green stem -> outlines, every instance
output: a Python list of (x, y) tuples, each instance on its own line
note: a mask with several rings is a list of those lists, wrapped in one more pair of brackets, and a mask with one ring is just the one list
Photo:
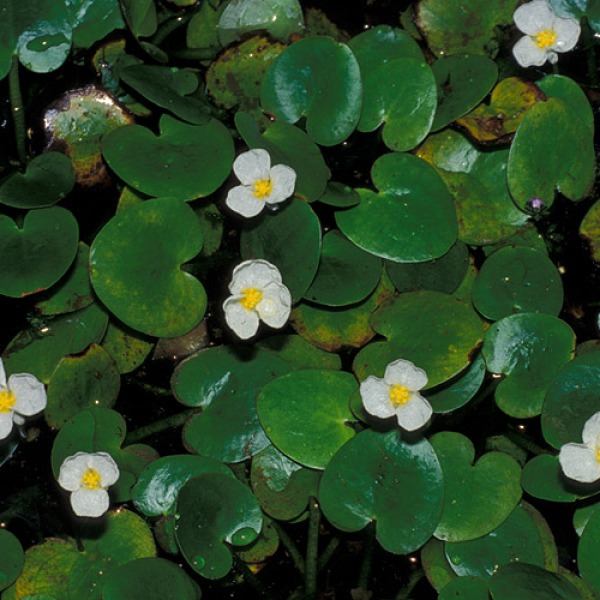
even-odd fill
[(318, 572), (317, 568), (320, 515), (320, 511), (319, 506), (315, 498), (310, 498), (309, 503), (309, 516), (308, 533), (305, 566), (305, 588), (306, 600), (315, 600), (317, 592), (317, 578)]
[(259, 597), (265, 600), (274, 600), (273, 596), (270, 593), (263, 585), (259, 579), (239, 557), (234, 556), (234, 560), (236, 568), (241, 573), (245, 580), (257, 593)]
[(424, 572), (421, 568), (413, 572), (412, 572), (406, 585), (402, 587), (396, 596), (394, 600), (408, 600), (414, 589), (422, 578), (424, 577)]
[(14, 127), (18, 158), (21, 165), (25, 165), (27, 157), (26, 150), (26, 140), (25, 117), (19, 79), (19, 62), (16, 54), (12, 59), (12, 65), (9, 74), (9, 94)]
[(507, 429), (505, 433), (504, 432), (505, 437), (520, 447), (528, 452), (537, 456), (544, 454), (548, 454), (548, 451), (543, 448), (534, 442), (528, 437), (523, 434), (518, 432), (511, 429)]
[(277, 532), (281, 542), (286, 549), (296, 568), (303, 576), (305, 572), (305, 562), (297, 546), (281, 525), (276, 521), (272, 521), (272, 523)]
[(325, 549), (319, 558), (317, 564), (317, 571), (320, 572), (324, 569), (327, 564), (337, 549), (340, 543), (340, 539), (334, 536), (330, 541)]
[(142, 390), (158, 396), (169, 397), (173, 396), (173, 392), (169, 389), (157, 386), (141, 381), (134, 377), (128, 377), (126, 380), (127, 383), (136, 387)]
[(186, 422), (189, 417), (198, 412), (198, 408), (193, 408), (159, 420), (134, 430), (127, 435), (125, 441), (126, 445), (137, 443), (146, 438), (169, 429), (181, 426)]
[(363, 590), (368, 591), (372, 565), (372, 561), (375, 544), (375, 527), (373, 523), (367, 527), (365, 543), (363, 549), (363, 557), (357, 585), (358, 588)]
[(174, 17), (163, 22), (151, 40), (151, 44), (158, 46), (175, 31), (186, 24), (190, 20), (194, 13), (187, 13), (187, 14)]

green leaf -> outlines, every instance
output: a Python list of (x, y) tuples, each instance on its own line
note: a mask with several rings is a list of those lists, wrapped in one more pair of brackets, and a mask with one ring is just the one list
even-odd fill
[[(218, 579), (224, 576), (230, 571), (233, 562), (230, 549), (225, 543), (236, 546), (245, 546), (254, 541), (262, 528), (263, 519), (259, 504), (247, 487), (234, 478), (224, 474), (208, 473), (190, 479), (179, 492), (177, 507), (176, 537), (183, 556), (195, 572), (208, 579)], [(202, 529), (202, 536), (198, 535), (198, 529)]]
[(313, 369), (328, 369), (337, 370), (341, 369), (341, 359), (339, 355), (321, 350), (312, 345), (301, 337), (297, 335), (277, 335), (266, 338), (257, 342), (256, 347), (271, 353), (288, 363), (292, 370)]
[(4, 529), (0, 529), (0, 591), (5, 589), (11, 585), (18, 577), (22, 572), (24, 564), (24, 552), (20, 542), (12, 533)]
[(362, 201), (359, 205), (336, 213), (336, 222), (342, 233), (358, 246), (368, 252), (396, 262), (421, 262), (438, 258), (448, 252), (456, 240), (457, 232), (456, 213), (449, 193), (444, 183), (431, 166), (411, 154), (390, 153), (382, 156), (376, 160), (372, 168), (371, 175), (379, 194), (367, 189), (357, 189)]
[(321, 203), (331, 206), (341, 208), (345, 208), (357, 205), (360, 201), (360, 198), (357, 192), (351, 187), (338, 182), (329, 182), (323, 195), (319, 199)]
[(102, 589), (102, 600), (121, 600), (125, 597), (129, 600), (165, 600), (169, 598), (177, 598), (177, 600), (199, 600), (202, 596), (199, 586), (179, 566), (165, 559), (149, 557), (137, 559), (110, 571), (105, 579)]
[(575, 336), (573, 331), (564, 321), (549, 315), (533, 313), (522, 313), (503, 318), (495, 323), (487, 330), (482, 351), (489, 371), (506, 376), (496, 389), (495, 400), (500, 409), (508, 415), (518, 418), (529, 418), (541, 413), (545, 396), (558, 370), (572, 358), (575, 345)]
[(117, 399), (120, 388), (120, 374), (112, 357), (100, 346), (92, 343), (83, 354), (65, 356), (59, 363), (51, 377), (47, 392), (48, 400), (46, 409), (44, 414), (46, 421), (51, 427), (60, 428), (79, 411), (88, 408), (99, 406), (106, 408), (112, 408)]
[(421, 560), (424, 572), (430, 584), (439, 592), (457, 578), (448, 561), (445, 552), (445, 544), (433, 537), (421, 548)]
[(123, 14), (134, 36), (139, 37), (147, 37), (153, 35), (157, 29), (157, 18), (154, 0), (121, 0)]
[(191, 478), (206, 473), (219, 473), (233, 477), (233, 473), (222, 463), (203, 456), (177, 455), (172, 455), (159, 458), (148, 465), (140, 474), (137, 482), (132, 490), (132, 499), (136, 508), (147, 516), (154, 517), (173, 514), (178, 494), (183, 485)]
[(444, 504), (440, 521), (434, 533), (438, 539), (455, 542), (471, 540), (484, 536), (504, 522), (521, 499), (520, 475), (521, 471), (517, 461), (502, 452), (490, 452), (485, 454), (473, 464), (475, 449), (470, 440), (461, 434), (449, 432), (435, 434), (431, 439), (431, 443), (438, 457), (444, 477)]
[(102, 340), (102, 347), (111, 355), (115, 362), (120, 373), (128, 373), (138, 368), (145, 360), (156, 344), (151, 339), (130, 329), (119, 322), (109, 322), (106, 334)]
[(74, 186), (75, 176), (71, 162), (65, 155), (58, 152), (46, 152), (31, 160), (27, 165), (25, 173), (14, 173), (4, 180), (0, 188), (0, 203), (17, 208), (40, 208), (50, 206), (67, 196)]
[(249, 148), (263, 148), (271, 155), (271, 164), (282, 164), (292, 167), (296, 173), (297, 177), (294, 194), (307, 202), (312, 202), (318, 199), (323, 195), (330, 173), (318, 146), (300, 128), (278, 121), (271, 123), (261, 135), (257, 124), (247, 113), (239, 112), (235, 116), (235, 122), (237, 129)]
[(598, 573), (596, 557), (600, 548), (600, 518), (597, 514), (591, 517), (580, 538), (577, 553), (577, 562), (580, 573), (583, 579), (590, 583), (596, 592), (600, 594), (600, 574)]
[(258, 396), (257, 405), (258, 415), (266, 433), (276, 447), (292, 459), (302, 465), (322, 470), (338, 450), (346, 441), (354, 436), (354, 431), (350, 425), (355, 419), (349, 408), (350, 397), (357, 387), (356, 381), (349, 373), (326, 370), (305, 370), (294, 372), (281, 376), (266, 384)]
[(478, 577), (464, 576), (452, 581), (442, 589), (438, 597), (441, 600), (489, 600), (488, 586), (486, 581)]
[(202, 412), (190, 418), (184, 429), (184, 442), (189, 451), (226, 462), (240, 462), (265, 448), (269, 443), (257, 416), (256, 398), (265, 384), (280, 375), (288, 372), (290, 368), (286, 362), (262, 350), (223, 346), (203, 350), (180, 363), (174, 372), (172, 384), (174, 394), (179, 401), (188, 406), (202, 407)]
[(186, 204), (170, 197), (146, 201), (114, 216), (97, 235), (92, 245), (90, 257), (90, 274), (93, 287), (100, 300), (123, 322), (137, 331), (156, 337), (176, 337), (193, 329), (204, 316), (207, 300), (203, 286), (195, 277), (181, 270), (180, 266), (194, 257), (200, 252), (203, 243), (201, 226), (192, 209)]
[(125, 25), (118, 0), (66, 0), (70, 9), (73, 28), (73, 46), (80, 48), (89, 48), (96, 42), (100, 40), (116, 29), (123, 29)]
[(589, 245), (592, 258), (596, 263), (600, 262), (600, 201), (596, 201), (589, 209), (581, 222), (579, 231), (581, 236), (585, 238)]
[(497, 320), (515, 313), (537, 312), (557, 316), (563, 305), (563, 288), (560, 273), (544, 252), (531, 248), (509, 246), (500, 249), (489, 256), (482, 265), (473, 286), (472, 297), (475, 308), (488, 319)]
[(283, 281), (290, 291), (294, 302), (302, 297), (310, 286), (317, 272), (321, 250), (321, 226), (318, 218), (310, 206), (297, 198), (293, 199), (276, 212), (265, 211), (250, 224), (246, 225), (242, 231), (240, 242), (242, 259), (264, 259), (276, 266), (281, 273)]
[(21, 297), (47, 289), (59, 280), (66, 272), (75, 258), (77, 252), (79, 231), (77, 223), (71, 212), (59, 207), (54, 207), (27, 212), (21, 228), (11, 218), (0, 214), (0, 294), (14, 298)]
[(86, 308), (63, 316), (59, 316), (46, 322), (40, 327), (23, 330), (10, 342), (4, 351), (2, 356), (7, 373), (31, 373), (44, 383), (48, 383), (53, 372), (59, 362), (64, 356), (81, 352), (93, 342), (99, 343), (105, 333), (109, 316), (94, 303)]
[(562, 472), (557, 456), (546, 454), (542, 454), (534, 457), (526, 463), (522, 473), (521, 484), (525, 492), (534, 497), (554, 502), (568, 503), (574, 501), (580, 497), (568, 484)]
[(340, 143), (353, 132), (359, 120), (362, 101), (362, 86), (359, 66), (351, 50), (346, 46), (326, 37), (304, 38), (288, 47), (273, 63), (263, 79), (261, 96), (263, 108), (285, 122), (294, 124), (302, 117), (306, 117), (307, 134), (320, 145), (331, 146)]
[(40, 594), (42, 599), (53, 596), (58, 600), (107, 600), (101, 595), (104, 581), (111, 571), (138, 558), (154, 557), (156, 553), (153, 537), (149, 527), (141, 518), (134, 513), (124, 509), (110, 512), (104, 517), (102, 535), (75, 540), (71, 538), (64, 539), (50, 538), (28, 549), (25, 555), (25, 567), (21, 576), (13, 586), (3, 594), (3, 600), (19, 600)]
[(426, 371), (428, 378), (427, 389), (446, 382), (465, 369), (470, 363), (470, 355), (482, 341), (483, 333), (482, 323), (471, 308), (453, 297), (438, 292), (422, 291), (401, 294), (394, 301), (378, 309), (371, 318), (371, 326), (379, 333), (386, 337), (387, 341), (375, 341), (357, 353), (352, 368), (361, 382), (370, 375), (381, 377), (387, 365), (398, 358), (407, 359)]
[(208, 195), (217, 190), (229, 174), (233, 163), (234, 151), (231, 135), (225, 126), (214, 118), (206, 124), (198, 126), (183, 123), (165, 114), (160, 121), (160, 135), (156, 136), (147, 128), (137, 125), (122, 127), (113, 131), (104, 138), (102, 148), (104, 157), (109, 165), (128, 185), (145, 194), (157, 197), (162, 196), (188, 200)]
[(412, 552), (422, 546), (431, 536), (440, 518), (443, 499), (442, 471), (432, 446), (425, 439), (412, 443), (404, 442), (396, 430), (383, 434), (366, 429), (342, 447), (331, 460), (323, 475), (319, 491), (319, 498), (324, 515), (331, 524), (342, 531), (358, 531), (374, 521), (378, 541), (385, 550), (397, 554)]

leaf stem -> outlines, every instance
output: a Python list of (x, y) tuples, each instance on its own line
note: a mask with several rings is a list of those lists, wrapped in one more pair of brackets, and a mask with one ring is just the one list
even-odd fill
[(169, 429), (181, 426), (186, 422), (189, 417), (198, 412), (198, 408), (192, 408), (185, 411), (164, 418), (134, 430), (127, 435), (125, 441), (126, 445), (137, 443), (146, 438)]
[(414, 589), (422, 578), (425, 576), (423, 569), (418, 569), (411, 573), (408, 581), (406, 585), (402, 587), (396, 596), (394, 600), (408, 600)]
[(186, 24), (192, 17), (194, 13), (189, 13), (173, 17), (163, 22), (156, 33), (151, 39), (151, 44), (158, 46), (175, 31)]
[(26, 142), (25, 116), (19, 78), (19, 63), (17, 55), (13, 55), (12, 60), (12, 65), (9, 74), (9, 92), (11, 108), (18, 158), (21, 165), (25, 165), (27, 161)]
[(278, 521), (273, 520), (272, 523), (278, 534), (281, 542), (290, 556), (297, 570), (304, 576), (305, 571), (305, 562), (297, 546)]
[(316, 499), (311, 497), (309, 501), (309, 516), (308, 533), (305, 566), (305, 588), (306, 600), (315, 600), (317, 592), (317, 578), (318, 572), (317, 568), (318, 552), (318, 545), (320, 518), (320, 510)]
[(511, 428), (508, 428), (504, 433), (505, 437), (523, 449), (532, 454), (537, 456), (548, 453), (549, 452), (537, 444), (527, 436), (517, 431), (512, 430)]
[(253, 588), (260, 598), (267, 600), (275, 600), (268, 590), (265, 588), (259, 579), (250, 569), (247, 564), (242, 561), (238, 556), (234, 555), (234, 560), (236, 568), (242, 575), (245, 581)]
[(368, 592), (369, 587), (369, 583), (372, 567), (372, 561), (375, 544), (375, 527), (372, 522), (367, 528), (365, 533), (366, 537), (363, 549), (363, 559), (360, 570), (357, 585), (358, 588)]
[(333, 537), (329, 542), (327, 546), (319, 558), (317, 564), (317, 569), (320, 573), (325, 567), (337, 549), (340, 543), (340, 539), (337, 537)]

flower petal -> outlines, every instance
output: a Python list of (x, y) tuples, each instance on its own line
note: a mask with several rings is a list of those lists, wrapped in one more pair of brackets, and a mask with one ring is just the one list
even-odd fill
[(271, 162), (269, 153), (263, 149), (253, 149), (240, 154), (235, 160), (233, 164), (233, 170), (236, 176), (243, 185), (253, 185), (258, 180), (269, 178), (269, 174)]
[(383, 380), (373, 376), (368, 376), (360, 385), (360, 394), (365, 410), (370, 414), (380, 418), (388, 418), (394, 415), (395, 413), (390, 400), (389, 391), (389, 386)]
[(428, 378), (424, 370), (416, 366), (410, 361), (403, 359), (399, 359), (389, 364), (385, 369), (384, 380), (388, 385), (401, 385), (406, 387), (413, 392), (421, 389), (428, 383)]
[(12, 411), (10, 412), (4, 412), (0, 413), (0, 440), (6, 438), (11, 433), (13, 426), (13, 422)]
[(254, 259), (242, 262), (235, 268), (232, 274), (232, 279), (229, 285), (229, 289), (232, 294), (236, 295), (240, 294), (242, 290), (249, 288), (258, 288), (260, 291), (272, 282), (282, 283), (281, 275), (276, 266), (265, 260), (259, 259)]
[(429, 420), (433, 411), (431, 406), (427, 400), (420, 394), (416, 393), (411, 395), (411, 397), (409, 401), (395, 409), (395, 413), (400, 427), (408, 431), (414, 431), (419, 429), (425, 425)]
[(516, 9), (513, 19), (517, 27), (524, 33), (530, 35), (534, 35), (546, 29), (552, 28), (557, 17), (551, 9), (545, 0), (533, 0), (533, 1), (522, 5)]
[(528, 36), (524, 36), (514, 45), (512, 50), (515, 58), (520, 65), (524, 67), (537, 66), (542, 66), (546, 61), (548, 57), (547, 51), (536, 46), (532, 39)]
[(0, 391), (2, 390), (6, 390), (7, 388), (7, 383), (6, 374), (2, 359), (0, 359)]
[(279, 164), (270, 169), (270, 176), (273, 186), (271, 194), (265, 197), (265, 202), (268, 204), (274, 204), (282, 202), (289, 198), (294, 192), (296, 180), (296, 172), (289, 166)]
[(101, 487), (106, 488), (114, 484), (119, 478), (120, 473), (118, 466), (110, 454), (103, 452), (98, 452), (89, 455), (87, 464), (88, 468), (95, 469), (101, 477)]
[(76, 515), (84, 517), (100, 517), (109, 509), (109, 494), (103, 489), (92, 489), (82, 488), (73, 492), (70, 499), (73, 510)]
[(255, 335), (258, 329), (259, 323), (259, 315), (253, 310), (247, 310), (241, 304), (238, 297), (232, 296), (225, 300), (223, 307), (226, 322), (235, 334), (242, 339), (248, 339)]
[(271, 327), (279, 329), (285, 325), (290, 315), (292, 301), (291, 294), (287, 287), (283, 284), (275, 282), (271, 282), (263, 288), (263, 299), (257, 304), (256, 309), (261, 320)]
[(79, 452), (74, 455), (65, 458), (60, 468), (58, 480), (59, 485), (64, 489), (68, 491), (73, 491), (78, 490), (81, 486), (81, 480), (88, 467), (88, 453)]
[(600, 438), (600, 412), (598, 412), (593, 415), (585, 422), (582, 433), (582, 439), (585, 445), (591, 448), (594, 448), (598, 446), (598, 441)]
[(572, 443), (569, 443), (562, 446), (559, 452), (559, 461), (562, 469), (566, 477), (584, 483), (591, 483), (600, 479), (600, 464), (596, 458), (594, 451), (585, 445)]
[(254, 194), (250, 186), (236, 186), (229, 191), (224, 203), (233, 211), (246, 218), (251, 218), (259, 214), (265, 208), (265, 200), (257, 198)]
[(558, 52), (567, 52), (574, 48), (579, 38), (581, 32), (581, 28), (579, 22), (573, 19), (565, 18), (557, 18), (555, 22), (554, 29), (557, 35), (557, 41), (552, 47), (552, 49)]
[(14, 410), (24, 416), (31, 416), (36, 414), (45, 409), (47, 402), (47, 396), (45, 387), (34, 375), (22, 373), (23, 374), (14, 374), (9, 377), (8, 382), (9, 389), (14, 393), (15, 401)]

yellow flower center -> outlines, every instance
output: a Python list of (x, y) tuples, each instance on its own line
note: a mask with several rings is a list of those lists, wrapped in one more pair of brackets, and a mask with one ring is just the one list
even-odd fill
[(14, 394), (9, 389), (4, 391), (0, 391), (0, 413), (6, 413), (10, 412), (16, 401)]
[(600, 464), (600, 447), (597, 447), (595, 454), (596, 461), (597, 460)]
[(81, 480), (81, 486), (91, 490), (98, 489), (101, 487), (102, 480), (100, 474), (96, 470), (92, 468), (88, 468), (85, 472)]
[(255, 288), (248, 288), (241, 291), (243, 297), (240, 301), (241, 305), (247, 310), (251, 310), (255, 308), (260, 301), (261, 301), (263, 297), (263, 293), (259, 289)]
[(262, 199), (266, 196), (270, 196), (273, 188), (273, 184), (271, 178), (267, 179), (257, 180), (254, 184), (253, 193), (257, 198)]
[(543, 30), (536, 34), (534, 38), (534, 43), (541, 49), (545, 49), (549, 47), (554, 45), (557, 39), (557, 33), (552, 29), (546, 29), (548, 30)]
[(395, 408), (401, 406), (405, 404), (409, 401), (411, 393), (409, 389), (405, 386), (399, 385), (391, 385), (389, 392), (390, 401)]

